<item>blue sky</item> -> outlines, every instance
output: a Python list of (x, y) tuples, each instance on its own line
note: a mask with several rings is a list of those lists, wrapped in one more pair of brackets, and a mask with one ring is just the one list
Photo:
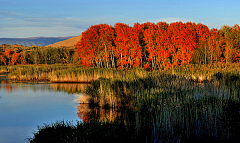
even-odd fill
[(210, 28), (220, 28), (224, 25), (232, 26), (235, 24), (240, 24), (240, 2), (236, 0), (160, 0), (0, 0), (0, 38), (16, 38), (37, 37), (41, 36), (46, 37), (56, 37), (75, 36), (79, 35), (91, 25), (102, 23), (114, 25), (117, 22), (122, 22), (131, 25), (137, 22), (142, 23), (147, 22), (152, 22), (156, 23), (160, 21), (171, 22), (179, 21), (186, 22), (188, 21), (205, 24)]

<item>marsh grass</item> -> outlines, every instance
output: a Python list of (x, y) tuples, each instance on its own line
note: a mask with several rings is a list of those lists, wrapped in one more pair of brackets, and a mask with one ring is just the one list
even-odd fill
[(12, 80), (25, 81), (49, 81), (49, 74), (55, 71), (59, 71), (70, 68), (74, 68), (73, 67), (68, 65), (57, 64), (55, 65), (28, 65), (12, 66), (8, 66), (7, 69), (9, 71), (8, 78)]
[(96, 122), (92, 121), (91, 123), (85, 122), (78, 122), (74, 124), (73, 122), (67, 121), (58, 121), (55, 123), (49, 124), (45, 124), (42, 126), (38, 126), (38, 131), (34, 133), (34, 137), (32, 138), (27, 138), (26, 140), (31, 143), (46, 143), (50, 142), (69, 143), (86, 143), (107, 142), (115, 142), (119, 143), (126, 142), (145, 142), (144, 138), (140, 136), (134, 136), (134, 132), (133, 130), (129, 130), (125, 125), (118, 122)]
[(28, 65), (6, 66), (1, 66), (0, 71), (5, 72), (9, 72), (9, 79), (21, 80), (25, 80), (29, 81), (34, 80), (44, 80), (52, 82), (76, 82), (89, 83), (96, 80), (100, 78), (108, 78), (114, 80), (120, 80), (131, 81), (135, 80), (139, 78), (145, 78), (151, 76), (162, 74), (177, 75), (175, 76), (187, 78), (185, 79), (190, 80), (197, 82), (202, 82), (209, 81), (215, 78), (218, 73), (220, 73), (228, 79), (227, 73), (228, 74), (239, 76), (240, 72), (240, 63), (232, 63), (230, 64), (225, 64), (203, 65), (198, 65), (193, 64), (181, 66), (175, 66), (168, 70), (151, 71), (147, 71), (142, 68), (136, 68), (125, 70), (120, 70), (113, 68), (85, 68), (81, 66), (75, 65), (60, 64), (50, 65)]
[(0, 66), (0, 73), (8, 73), (8, 70), (6, 66)]
[(170, 73), (178, 75), (184, 76), (188, 79), (196, 81), (208, 81), (214, 79), (214, 76), (218, 73), (220, 73), (224, 75), (229, 74), (238, 75), (239, 77), (240, 71), (240, 63), (232, 63), (228, 64), (216, 63), (217, 64), (209, 65), (205, 65), (193, 64), (181, 66), (176, 66), (171, 68), (171, 69), (165, 72)]
[[(107, 105), (111, 107), (119, 106), (120, 107), (128, 107), (132, 106), (135, 100), (142, 96), (149, 97), (153, 94), (157, 94), (163, 92), (173, 93), (180, 90), (182, 91), (191, 92), (197, 87), (195, 86), (207, 85), (211, 86), (224, 85), (235, 88), (231, 90), (239, 90), (240, 82), (240, 76), (238, 72), (238, 69), (232, 70), (232, 68), (237, 68), (238, 65), (232, 66), (229, 71), (219, 72), (220, 70), (211, 71), (207, 74), (210, 79), (206, 79), (201, 81), (192, 79), (192, 77), (187, 78), (186, 73), (190, 72), (191, 69), (195, 70), (202, 67), (195, 67), (191, 68), (191, 66), (190, 66), (183, 70), (178, 70), (174, 69), (178, 72), (174, 74), (166, 72), (162, 72), (152, 71), (154, 72), (141, 71), (141, 74), (135, 75), (136, 71), (123, 72), (124, 75), (119, 77), (113, 78), (100, 78), (97, 80), (92, 81), (91, 86), (87, 87), (86, 92), (84, 92), (92, 97), (92, 101), (96, 102), (99, 106), (103, 106)], [(229, 65), (225, 65), (225, 66), (220, 68), (224, 69), (229, 68)], [(187, 71), (182, 73), (179, 71), (183, 71)], [(200, 70), (199, 73), (203, 73)], [(213, 68), (211, 67), (205, 67), (208, 68)]]
[(79, 67), (81, 68), (71, 68), (66, 70), (58, 71), (51, 73), (49, 76), (51, 82), (84, 82), (86, 83), (94, 81), (99, 79), (100, 78), (118, 79), (122, 79), (133, 80), (137, 77), (144, 77), (149, 74), (148, 72), (141, 68), (137, 69), (137, 68), (126, 71), (127, 70), (118, 70), (114, 68), (85, 68)]
[(85, 94), (86, 92), (86, 94), (91, 96), (100, 106), (105, 106), (106, 103), (110, 106), (131, 107), (133, 103), (134, 100), (140, 95), (150, 94), (167, 90), (174, 91), (174, 90), (182, 88), (187, 90), (190, 86), (191, 88), (192, 82), (190, 82), (183, 77), (170, 74), (165, 74), (159, 73), (155, 72), (157, 73), (152, 73), (147, 76), (143, 78), (137, 77), (134, 78), (134, 80), (128, 80), (128, 78), (124, 79), (115, 79), (99, 78), (98, 80), (91, 82), (91, 86), (87, 87)]

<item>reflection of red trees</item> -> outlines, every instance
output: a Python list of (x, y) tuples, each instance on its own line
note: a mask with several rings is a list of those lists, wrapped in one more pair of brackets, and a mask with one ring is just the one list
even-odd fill
[(103, 122), (112, 121), (112, 122), (116, 120), (121, 116), (121, 112), (116, 109), (118, 108), (110, 108), (106, 109), (101, 107), (94, 108), (90, 108), (89, 105), (90, 104), (86, 104), (80, 103), (80, 106), (79, 104), (77, 114), (79, 118), (86, 122), (90, 122), (92, 120)]
[(77, 114), (79, 117), (81, 119), (86, 122), (90, 121), (88, 120), (89, 118), (87, 114), (89, 114), (87, 113), (91, 111), (88, 106), (88, 104), (83, 104), (81, 103), (79, 107), (78, 105), (78, 110)]
[(12, 93), (12, 86), (10, 85), (6, 85), (6, 89), (7, 93)]
[(6, 88), (7, 93), (12, 93), (12, 85), (10, 84), (6, 81), (1, 81), (2, 88)]

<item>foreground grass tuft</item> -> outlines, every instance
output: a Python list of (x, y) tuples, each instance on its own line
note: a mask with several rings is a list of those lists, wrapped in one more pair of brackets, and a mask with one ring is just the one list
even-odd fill
[(144, 138), (140, 136), (134, 137), (133, 131), (129, 130), (127, 130), (127, 127), (123, 124), (116, 122), (107, 122), (103, 123), (99, 122), (94, 122), (94, 121), (90, 123), (84, 122), (78, 122), (74, 125), (73, 122), (67, 121), (57, 121), (56, 123), (48, 124), (44, 124), (44, 126), (38, 126), (38, 132), (35, 132), (33, 138), (27, 138), (26, 140), (30, 143), (51, 143), (55, 142), (62, 143), (86, 143), (107, 142), (117, 142), (117, 143), (137, 141), (138, 142), (145, 142)]

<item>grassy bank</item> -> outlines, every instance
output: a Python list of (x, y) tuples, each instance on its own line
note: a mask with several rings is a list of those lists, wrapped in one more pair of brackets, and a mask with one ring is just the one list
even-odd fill
[(8, 79), (12, 80), (23, 81), (50, 81), (50, 78), (49, 78), (51, 74), (57, 71), (60, 71), (65, 70), (70, 68), (74, 68), (77, 67), (73, 65), (61, 64), (57, 64), (53, 65), (27, 65), (11, 66), (7, 66), (7, 72), (9, 73), (8, 75)]
[(0, 73), (9, 73), (8, 76), (9, 79), (23, 81), (43, 81), (58, 82), (62, 83), (67, 82), (79, 82), (86, 83), (91, 82), (100, 78), (104, 78), (124, 80), (134, 80), (137, 78), (144, 78), (150, 75), (169, 74), (184, 77), (189, 80), (200, 82), (205, 81), (209, 81), (218, 74), (221, 77), (234, 75), (238, 76), (240, 72), (240, 63), (233, 63), (231, 64), (225, 64), (203, 65), (195, 65), (175, 66), (168, 70), (148, 71), (142, 68), (135, 68), (127, 70), (119, 70), (111, 68), (85, 68), (81, 66), (64, 64), (48, 65), (29, 65), (7, 66), (0, 66)]
[(123, 79), (132, 80), (136, 78), (137, 77), (144, 77), (148, 75), (150, 73), (142, 69), (132, 69), (127, 71), (119, 70), (111, 68), (89, 68), (75, 67), (77, 68), (72, 68), (60, 71), (52, 72), (49, 76), (50, 81), (53, 82), (91, 82), (99, 79), (100, 78), (119, 79)]

